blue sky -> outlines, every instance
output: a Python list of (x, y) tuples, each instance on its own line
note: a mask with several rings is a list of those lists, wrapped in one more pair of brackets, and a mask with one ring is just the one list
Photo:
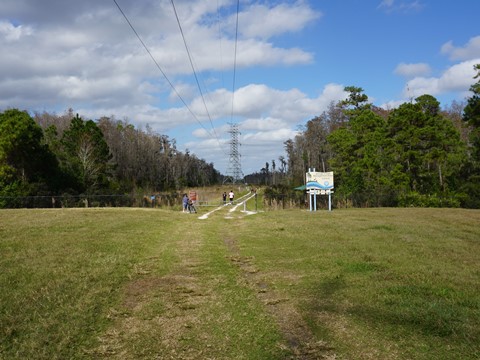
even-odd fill
[[(325, 110), (330, 102), (344, 99), (343, 87), (351, 85), (362, 87), (374, 105), (391, 108), (425, 93), (433, 95), (445, 106), (470, 96), (468, 90), (473, 81), (473, 64), (480, 63), (480, 28), (478, 24), (480, 0), (240, 0), (236, 59), (234, 59), (237, 0), (173, 0), (185, 38), (183, 42), (171, 0), (116, 0), (161, 69), (156, 65), (134, 33), (113, 1), (2, 0), (0, 8), (0, 110), (15, 107), (31, 111), (62, 113), (70, 107), (89, 120), (111, 115), (144, 129), (148, 126), (155, 131), (174, 138), (180, 150), (188, 149), (199, 157), (213, 163), (220, 172), (227, 173), (229, 159), (229, 121), (238, 124), (240, 132), (240, 148), (242, 168), (245, 174), (260, 170), (266, 162), (284, 155), (283, 142), (294, 137), (299, 127)], [(194, 75), (185, 46), (186, 42), (195, 70)], [(234, 89), (233, 84), (233, 61), (236, 60)], [(168, 84), (160, 69), (166, 74), (173, 87)]]

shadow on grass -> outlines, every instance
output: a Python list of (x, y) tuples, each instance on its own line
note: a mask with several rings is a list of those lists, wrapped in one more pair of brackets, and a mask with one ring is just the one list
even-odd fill
[(358, 304), (351, 307), (350, 312), (355, 315), (370, 323), (407, 327), (410, 331), (427, 336), (442, 337), (459, 337), (472, 340), (479, 337), (478, 329), (472, 333), (469, 323), (474, 311), (478, 311), (478, 305), (461, 302), (465, 295), (457, 292), (450, 288), (437, 288), (429, 286), (413, 284), (409, 285), (399, 285), (387, 287), (379, 292), (379, 301), (368, 304)]
[[(362, 289), (360, 283), (355, 281), (355, 276), (361, 276), (380, 269), (368, 264), (354, 263), (344, 264), (342, 273), (333, 277), (323, 279), (311, 288), (311, 292), (306, 307), (307, 317), (313, 319), (318, 318), (319, 314), (326, 313), (334, 317), (348, 315), (364, 326), (382, 331), (384, 335), (393, 339), (398, 337), (398, 331), (413, 340), (419, 336), (434, 339), (440, 338), (463, 347), (475, 348), (480, 336), (480, 329), (476, 324), (480, 308), (480, 302), (468, 295), (451, 288), (412, 284), (390, 285), (378, 283), (376, 286)], [(316, 332), (325, 335), (327, 328), (311, 320), (310, 325), (314, 327)]]

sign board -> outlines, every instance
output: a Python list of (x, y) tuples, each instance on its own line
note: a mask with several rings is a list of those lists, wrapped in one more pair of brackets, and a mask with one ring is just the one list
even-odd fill
[(334, 188), (334, 181), (333, 172), (306, 172), (306, 190), (318, 190), (323, 191), (330, 190)]

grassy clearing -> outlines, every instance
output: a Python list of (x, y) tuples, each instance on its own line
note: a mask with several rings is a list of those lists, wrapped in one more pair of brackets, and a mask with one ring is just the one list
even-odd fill
[(242, 252), (255, 258), (255, 262), (263, 274), (263, 280), (282, 292), (300, 308), (305, 320), (318, 337), (328, 341), (341, 354), (347, 358), (366, 359), (474, 359), (479, 357), (480, 283), (480, 262), (478, 256), (480, 248), (480, 215), (478, 211), (434, 209), (355, 209), (311, 214), (307, 212), (300, 216), (291, 211), (271, 213), (248, 219), (248, 224), (242, 231)]
[(358, 209), (311, 212), (293, 210), (262, 213), (246, 217), (237, 211), (227, 217), (227, 207), (204, 220), (178, 211), (131, 209), (0, 210), (0, 359), (180, 359), (214, 358), (219, 359), (355, 358), (361, 359), (475, 359), (480, 357), (480, 281), (480, 212), (456, 209)]
[[(108, 310), (120, 302), (122, 285), (143, 270), (153, 248), (162, 259), (166, 271), (172, 261), (171, 248), (166, 244), (159, 244), (152, 228), (152, 218), (145, 217), (146, 211), (86, 211), (74, 210), (10, 210), (1, 212), (0, 238), (1, 266), (0, 283), (2, 288), (0, 318), (2, 332), (0, 354), (7, 358), (48, 358), (53, 359), (78, 358), (85, 350), (94, 346), (97, 336), (109, 325)], [(160, 226), (166, 230), (173, 226), (171, 222), (159, 219), (153, 227)]]

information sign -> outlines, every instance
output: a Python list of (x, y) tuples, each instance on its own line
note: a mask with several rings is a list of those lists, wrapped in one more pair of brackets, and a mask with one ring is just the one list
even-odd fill
[(316, 172), (315, 169), (309, 169), (309, 172), (306, 173), (306, 190), (309, 195), (310, 211), (317, 211), (317, 195), (328, 195), (328, 203), (329, 211), (331, 211), (331, 194), (333, 193), (334, 183), (334, 179), (333, 172)]
[(334, 181), (333, 172), (306, 172), (306, 190), (330, 190), (334, 188)]

